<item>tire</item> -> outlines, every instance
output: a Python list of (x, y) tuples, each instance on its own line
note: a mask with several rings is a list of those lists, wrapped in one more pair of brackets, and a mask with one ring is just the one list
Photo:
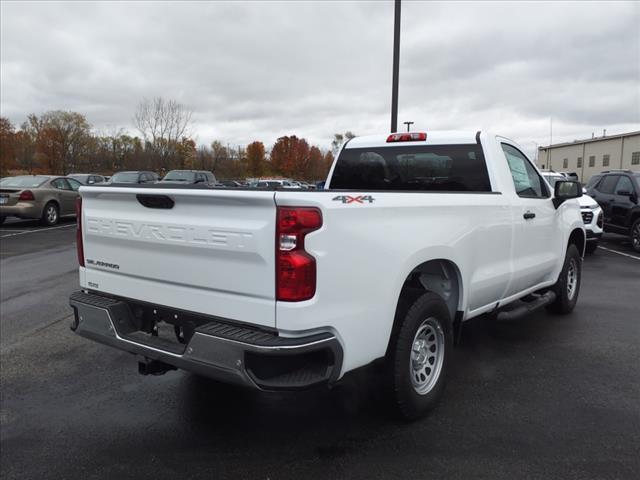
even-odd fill
[(586, 243), (585, 252), (588, 254), (593, 254), (597, 249), (598, 245), (598, 241), (591, 241)]
[(406, 420), (416, 419), (424, 415), (435, 406), (444, 389), (447, 369), (453, 345), (452, 325), (447, 305), (438, 295), (428, 292), (418, 297), (396, 327), (390, 343), (386, 366), (386, 384), (389, 388), (389, 392), (394, 413)]
[(631, 244), (634, 251), (640, 253), (640, 218), (636, 218), (632, 225), (630, 234)]
[(0, 224), (1, 226), (4, 222), (6, 218), (5, 216), (1, 216), (0, 219)]
[(548, 311), (560, 314), (569, 314), (574, 308), (578, 299), (580, 287), (582, 266), (582, 259), (575, 245), (571, 244), (568, 248), (562, 270), (556, 283), (551, 289), (556, 293), (556, 300), (546, 307)]
[(50, 202), (45, 205), (41, 218), (41, 223), (46, 226), (53, 226), (57, 224), (59, 220), (59, 208), (54, 202)]

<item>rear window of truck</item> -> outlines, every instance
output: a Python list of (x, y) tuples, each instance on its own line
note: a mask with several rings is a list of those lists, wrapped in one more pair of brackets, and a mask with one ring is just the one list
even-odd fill
[(352, 190), (426, 191), (471, 192), (491, 192), (491, 187), (486, 164), (481, 146), (477, 144), (407, 146), (348, 149), (343, 149), (337, 161), (330, 185), (331, 189)]

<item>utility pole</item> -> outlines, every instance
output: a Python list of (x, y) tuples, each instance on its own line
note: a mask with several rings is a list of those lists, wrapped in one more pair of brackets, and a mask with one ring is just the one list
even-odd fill
[(412, 121), (404, 121), (406, 122), (402, 122), (407, 126), (407, 132), (411, 131), (410, 130), (410, 125), (414, 124), (414, 122)]
[(392, 90), (391, 122), (391, 132), (397, 132), (398, 98), (399, 63), (400, 43), (400, 34), (401, 0), (395, 0), (394, 17), (394, 34), (393, 57), (393, 67)]
[(552, 135), (552, 117), (550, 117), (550, 134), (549, 147), (547, 151), (547, 158), (548, 168), (551, 172), (552, 171), (551, 164), (551, 155)]

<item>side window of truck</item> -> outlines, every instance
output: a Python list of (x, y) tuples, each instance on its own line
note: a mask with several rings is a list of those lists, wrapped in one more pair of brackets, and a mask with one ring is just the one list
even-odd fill
[(509, 166), (514, 183), (517, 195), (524, 198), (548, 198), (549, 195), (543, 181), (538, 173), (525, 156), (518, 150), (514, 147), (508, 144), (502, 143), (502, 148)]

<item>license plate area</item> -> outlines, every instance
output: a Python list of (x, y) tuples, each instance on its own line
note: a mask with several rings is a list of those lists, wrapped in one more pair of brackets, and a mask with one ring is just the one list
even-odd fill
[(127, 322), (116, 322), (116, 327), (120, 336), (128, 340), (151, 347), (158, 350), (179, 355), (183, 354), (197, 327), (208, 322), (206, 319), (164, 307), (160, 307), (129, 301), (127, 305), (131, 313)]
[(9, 197), (5, 195), (1, 195), (3, 196), (0, 196), (0, 205), (3, 205), (8, 203), (8, 201)]

